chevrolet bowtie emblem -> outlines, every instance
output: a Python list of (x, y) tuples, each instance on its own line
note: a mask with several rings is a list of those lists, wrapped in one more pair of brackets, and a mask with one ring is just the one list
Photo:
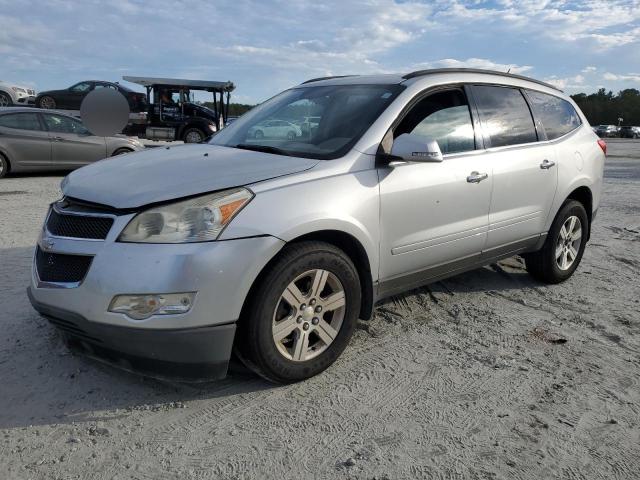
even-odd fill
[(49, 250), (54, 247), (55, 243), (52, 239), (48, 238), (44, 238), (46, 239), (43, 239), (43, 247), (45, 250)]

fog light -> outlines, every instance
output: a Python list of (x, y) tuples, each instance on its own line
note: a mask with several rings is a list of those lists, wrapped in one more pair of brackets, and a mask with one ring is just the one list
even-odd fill
[(186, 293), (158, 294), (130, 295), (119, 295), (114, 297), (109, 307), (109, 312), (121, 313), (133, 319), (138, 320), (146, 319), (154, 315), (167, 315), (187, 313), (191, 308), (195, 296), (195, 292), (188, 292)]

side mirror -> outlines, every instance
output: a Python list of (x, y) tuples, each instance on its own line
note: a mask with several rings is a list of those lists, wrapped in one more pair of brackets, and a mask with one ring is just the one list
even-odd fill
[(390, 155), (409, 162), (443, 162), (443, 156), (437, 141), (428, 139), (417, 135), (407, 133), (401, 135), (394, 140)]

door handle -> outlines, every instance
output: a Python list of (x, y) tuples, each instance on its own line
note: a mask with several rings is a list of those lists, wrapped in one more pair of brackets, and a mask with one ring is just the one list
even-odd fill
[(546, 159), (540, 164), (540, 168), (543, 169), (549, 169), (554, 166), (555, 166), (555, 162), (554, 161), (550, 161)]
[(486, 173), (480, 173), (476, 171), (473, 171), (467, 178), (467, 182), (470, 183), (478, 183), (488, 178), (488, 174)]

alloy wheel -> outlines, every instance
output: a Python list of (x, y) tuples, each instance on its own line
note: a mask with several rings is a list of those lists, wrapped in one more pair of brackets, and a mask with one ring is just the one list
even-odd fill
[(580, 219), (576, 216), (570, 216), (564, 222), (560, 230), (556, 244), (555, 256), (557, 265), (560, 270), (566, 271), (573, 265), (578, 255), (580, 248), (582, 233), (582, 225)]
[(345, 293), (344, 288), (337, 276), (327, 270), (315, 269), (304, 272), (292, 281), (281, 295), (274, 312), (272, 322), (272, 331), (273, 339), (280, 354), (292, 361), (301, 362), (309, 360), (319, 355), (329, 347), (338, 335), (345, 316)]
[(55, 101), (52, 97), (46, 96), (45, 96), (40, 99), (40, 104), (41, 108), (48, 109), (54, 109), (56, 106)]
[(10, 97), (6, 94), (2, 92), (0, 92), (0, 107), (6, 107), (11, 105), (11, 101)]

